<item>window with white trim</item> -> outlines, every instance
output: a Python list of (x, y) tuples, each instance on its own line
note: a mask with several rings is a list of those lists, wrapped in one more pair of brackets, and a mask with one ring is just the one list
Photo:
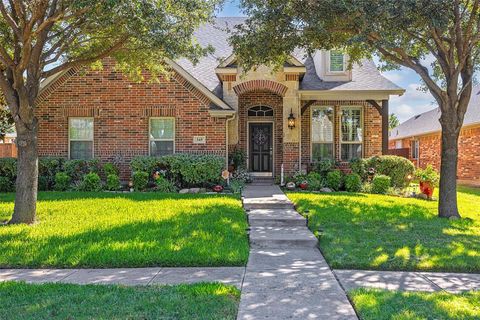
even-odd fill
[(419, 141), (417, 140), (411, 140), (410, 144), (411, 148), (411, 155), (412, 159), (418, 159), (419, 153)]
[(161, 156), (175, 153), (174, 152), (175, 146), (175, 118), (162, 117), (164, 118), (150, 118), (149, 133), (150, 156)]
[(341, 124), (340, 141), (341, 161), (349, 161), (353, 159), (360, 158), (362, 157), (363, 135), (362, 107), (343, 107), (341, 110)]
[(94, 118), (69, 118), (69, 159), (92, 159), (94, 154), (93, 150), (94, 138)]
[(343, 52), (338, 50), (332, 50), (331, 52), (330, 50), (329, 65), (329, 71), (332, 72), (344, 72), (345, 70), (345, 56)]
[(333, 159), (334, 153), (333, 154), (334, 146), (334, 112), (332, 107), (315, 107), (312, 107), (311, 120), (311, 141), (312, 161), (317, 161), (325, 159)]

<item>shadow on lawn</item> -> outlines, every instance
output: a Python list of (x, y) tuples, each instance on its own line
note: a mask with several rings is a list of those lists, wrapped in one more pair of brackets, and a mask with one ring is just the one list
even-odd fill
[[(104, 221), (99, 224), (87, 224), (84, 229), (70, 230), (68, 226), (62, 226), (62, 216), (53, 217), (56, 221), (34, 226), (0, 226), (0, 267), (94, 267), (98, 268), (107, 267), (185, 266), (222, 266), (245, 265), (248, 255), (248, 241), (245, 230), (246, 222), (238, 218), (238, 209), (226, 204), (205, 205), (200, 211), (197, 207), (194, 212), (180, 211), (170, 218), (160, 219), (150, 216), (144, 220), (123, 218), (114, 225), (109, 225)], [(84, 216), (79, 219), (89, 218)]]
[(445, 293), (423, 293), (359, 289), (349, 293), (349, 296), (353, 299), (354, 303), (362, 318), (366, 320), (391, 319), (452, 319), (456, 317), (463, 319), (478, 319), (479, 312), (477, 306), (480, 296), (472, 292), (456, 295)]
[(324, 196), (299, 198), (296, 203), (300, 211), (310, 210), (309, 226), (312, 231), (323, 230), (323, 234), (320, 240), (320, 246), (331, 267), (346, 269), (417, 270), (453, 271), (476, 272), (480, 271), (480, 225), (476, 222), (466, 219), (454, 221), (438, 218), (432, 212), (434, 203), (415, 200), (383, 197), (364, 200), (352, 194), (337, 194)]
[[(69, 192), (59, 192), (52, 191), (48, 192), (38, 192), (38, 201), (50, 201), (67, 200), (90, 199), (108, 199), (117, 198), (138, 201), (162, 200), (193, 199), (199, 199), (217, 197), (222, 197), (239, 198), (239, 196), (226, 194), (186, 194), (170, 193), (148, 192), (117, 193), (109, 192), (79, 192), (75, 191)], [(0, 203), (5, 202), (13, 202), (15, 199), (15, 193), (9, 193), (0, 195)]]

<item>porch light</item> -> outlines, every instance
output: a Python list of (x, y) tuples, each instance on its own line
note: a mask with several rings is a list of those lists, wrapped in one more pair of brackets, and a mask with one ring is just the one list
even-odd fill
[(293, 111), (291, 108), (291, 112), (288, 118), (288, 128), (291, 129), (295, 128), (295, 120), (296, 118), (294, 116)]

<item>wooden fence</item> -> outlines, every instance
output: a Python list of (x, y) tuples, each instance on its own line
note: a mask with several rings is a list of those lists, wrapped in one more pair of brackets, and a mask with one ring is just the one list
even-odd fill
[(0, 143), (0, 158), (4, 158), (17, 157), (17, 148), (15, 144), (13, 143)]

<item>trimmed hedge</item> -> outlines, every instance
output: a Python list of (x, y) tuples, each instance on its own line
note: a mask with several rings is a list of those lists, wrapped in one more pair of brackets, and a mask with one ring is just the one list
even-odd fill
[(355, 173), (353, 173), (345, 176), (345, 183), (344, 181), (345, 186), (345, 190), (349, 192), (360, 192), (362, 188), (362, 181), (361, 176)]
[(367, 176), (367, 171), (369, 168), (373, 168), (376, 174), (385, 175), (391, 178), (392, 187), (399, 188), (407, 187), (409, 183), (408, 176), (413, 176), (415, 171), (415, 167), (411, 161), (402, 157), (390, 155), (385, 155), (381, 156), (377, 156), (366, 159), (356, 159), (350, 162), (351, 171), (361, 176), (365, 180)]
[(391, 178), (385, 175), (377, 175), (373, 178), (371, 186), (371, 192), (377, 194), (386, 194), (391, 186)]
[(147, 157), (143, 156), (132, 159), (131, 164), (131, 169), (133, 173), (138, 172), (146, 172), (149, 176), (149, 180), (153, 182), (153, 174), (158, 171), (165, 171), (165, 177), (180, 187), (191, 187), (210, 186), (219, 183), (221, 179), (221, 174), (225, 161), (223, 157), (211, 155), (176, 154), (159, 157)]

